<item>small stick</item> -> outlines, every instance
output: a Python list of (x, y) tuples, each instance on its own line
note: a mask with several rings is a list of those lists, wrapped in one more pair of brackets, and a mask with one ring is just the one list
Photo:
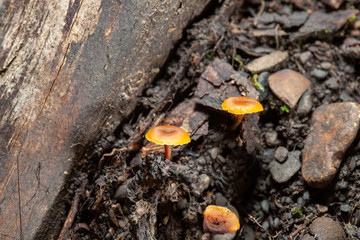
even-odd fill
[(69, 212), (65, 222), (59, 236), (58, 240), (63, 240), (64, 237), (73, 223), (76, 215), (78, 211), (78, 207), (80, 200), (80, 194), (78, 191), (75, 195), (74, 200), (71, 206), (71, 208)]
[(263, 0), (261, 2), (261, 6), (259, 11), (257, 15), (255, 16), (254, 21), (254, 26), (256, 27), (258, 23), (258, 20), (265, 9), (265, 1)]
[(278, 23), (275, 28), (275, 36), (276, 46), (276, 50), (280, 49), (279, 48), (279, 43), (278, 34), (278, 30), (280, 26)]
[(254, 217), (249, 214), (248, 215), (250, 220), (253, 222), (265, 231), (268, 236), (273, 239), (277, 237), (281, 232), (282, 231), (277, 232), (276, 235), (272, 235), (258, 222), (255, 217)]

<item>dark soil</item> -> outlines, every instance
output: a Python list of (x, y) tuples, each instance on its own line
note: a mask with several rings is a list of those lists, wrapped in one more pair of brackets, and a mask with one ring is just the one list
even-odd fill
[[(274, 152), (281, 145), (289, 151), (302, 150), (303, 142), (310, 130), (310, 119), (312, 111), (323, 104), (345, 101), (360, 102), (359, 56), (354, 49), (351, 58), (341, 46), (347, 37), (359, 38), (359, 21), (352, 18), (340, 29), (330, 33), (318, 34), (294, 40), (290, 37), (298, 32), (300, 26), (293, 26), (289, 28), (275, 21), (263, 23), (258, 18), (261, 7), (260, 1), (247, 1), (243, 3), (235, 1), (227, 1), (213, 6), (196, 22), (189, 27), (169, 60), (153, 83), (146, 88), (140, 97), (135, 111), (124, 122), (108, 121), (99, 140), (75, 168), (69, 190), (69, 208), (76, 214), (70, 227), (63, 228), (66, 239), (202, 239), (202, 213), (208, 204), (226, 205), (230, 203), (239, 212), (241, 227), (234, 239), (299, 239), (309, 232), (308, 226), (316, 216), (329, 216), (341, 224), (349, 239), (360, 239), (360, 191), (360, 142), (358, 136), (345, 156), (338, 174), (329, 187), (321, 190), (312, 189), (304, 181), (299, 170), (287, 183), (279, 184), (274, 181), (269, 170), (269, 163), (274, 160)], [(147, 144), (143, 134), (151, 127), (161, 124), (168, 114), (184, 101), (193, 101), (198, 79), (214, 59), (220, 59), (230, 64), (235, 71), (244, 71), (243, 66), (258, 57), (269, 53), (277, 49), (289, 51), (289, 58), (269, 73), (286, 68), (293, 69), (311, 80), (312, 102), (311, 111), (300, 116), (295, 109), (290, 110), (265, 87), (265, 92), (258, 90), (264, 110), (259, 116), (260, 134), (253, 134), (260, 144), (253, 152), (246, 148), (246, 142), (250, 140), (242, 132), (242, 128), (232, 133), (228, 128), (232, 121), (231, 116), (198, 104), (197, 109), (205, 115), (208, 131), (199, 134), (195, 140), (174, 152), (171, 161), (165, 161), (163, 152), (151, 153), (141, 158), (141, 148)], [(302, 1), (277, 1), (265, 2), (263, 13), (277, 13), (282, 16), (290, 15), (295, 11), (321, 11), (325, 13), (348, 9), (360, 8), (359, 1), (345, 1), (336, 11), (318, 1), (303, 1), (310, 4), (301, 9), (293, 3)], [(250, 32), (259, 29), (274, 29), (278, 24), (289, 36), (252, 36)], [(312, 73), (315, 68), (320, 68), (324, 62), (332, 64), (325, 79), (318, 79)], [(308, 50), (313, 56), (303, 64), (300, 60), (300, 55)], [(251, 81), (253, 75), (243, 72)], [(347, 46), (348, 53), (352, 46)]]

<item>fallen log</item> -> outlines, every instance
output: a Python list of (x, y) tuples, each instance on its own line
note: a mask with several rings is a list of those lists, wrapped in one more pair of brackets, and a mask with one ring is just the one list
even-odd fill
[(0, 203), (0, 239), (54, 239), (61, 231), (61, 223), (55, 222), (66, 215), (59, 192), (61, 192), (66, 173), (73, 161), (81, 157), (74, 149), (74, 145), (88, 146), (96, 137), (101, 127), (108, 118), (115, 116), (120, 120), (133, 110), (136, 97), (142, 90), (144, 85), (151, 82), (168, 56), (175, 42), (180, 39), (184, 28), (195, 17), (199, 15), (211, 0), (175, 1), (123, 1), (119, 0), (105, 1), (88, 0), (60, 1), (42, 1), (0, 0)]

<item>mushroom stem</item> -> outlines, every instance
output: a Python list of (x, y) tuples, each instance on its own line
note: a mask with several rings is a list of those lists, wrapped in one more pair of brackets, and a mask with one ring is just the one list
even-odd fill
[(171, 158), (171, 146), (167, 145), (164, 145), (165, 151), (165, 159), (166, 159), (170, 160)]
[(242, 114), (240, 115), (234, 115), (235, 119), (235, 120), (231, 128), (229, 129), (232, 130), (236, 130), (237, 128), (240, 124), (242, 120), (244, 115)]

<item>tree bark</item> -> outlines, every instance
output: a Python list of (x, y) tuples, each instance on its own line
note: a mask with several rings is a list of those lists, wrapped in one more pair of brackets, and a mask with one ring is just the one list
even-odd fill
[[(150, 83), (166, 59), (175, 42), (180, 39), (184, 28), (193, 18), (201, 13), (210, 0), (186, 0), (166, 1), (81, 0), (64, 1), (50, 0), (0, 0), (0, 201), (0, 239), (32, 239), (44, 230), (42, 223), (48, 211), (55, 203), (56, 196), (62, 189), (66, 171), (74, 160), (79, 158), (74, 149), (74, 144), (88, 146), (95, 138), (104, 122), (111, 116), (118, 115), (119, 120), (133, 110), (135, 97), (140, 94), (145, 84)], [(58, 234), (56, 226), (48, 226), (53, 229), (53, 236), (48, 235), (46, 239), (52, 239)]]

